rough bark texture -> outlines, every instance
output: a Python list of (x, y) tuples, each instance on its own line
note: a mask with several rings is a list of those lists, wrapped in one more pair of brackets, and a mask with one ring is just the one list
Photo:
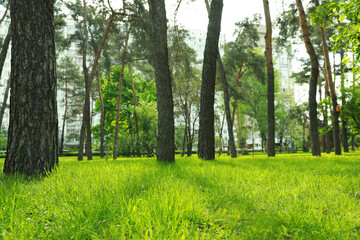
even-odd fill
[(157, 160), (163, 162), (175, 162), (175, 149), (174, 126), (174, 116), (171, 77), (169, 68), (168, 59), (167, 36), (167, 23), (165, 5), (164, 0), (149, 0), (149, 10), (151, 21), (151, 31), (152, 51), (153, 55), (152, 60), (155, 71), (155, 75), (157, 94), (158, 122), (157, 149)]
[(88, 41), (87, 18), (87, 12), (86, 1), (84, 0), (83, 3), (83, 19), (84, 17), (83, 24), (84, 37), (83, 46), (83, 70), (85, 86), (85, 99), (83, 111), (83, 117), (80, 135), (80, 140), (78, 156), (79, 161), (83, 160), (83, 150), (85, 135), (85, 130), (87, 139), (86, 144), (86, 154), (88, 160), (92, 160), (92, 148), (91, 143), (92, 145), (91, 134), (91, 128), (90, 105), (90, 90), (91, 92), (90, 86), (88, 70), (87, 65), (87, 51)]
[(309, 107), (310, 129), (312, 153), (313, 156), (320, 156), (321, 152), (319, 138), (318, 124), (317, 117), (317, 105), (316, 98), (317, 80), (319, 72), (319, 65), (317, 56), (309, 36), (308, 27), (305, 14), (301, 0), (296, 0), (297, 10), (298, 8), (300, 19), (300, 23), (303, 35), (303, 39), (308, 53), (311, 61), (311, 74), (309, 84)]
[(56, 69), (54, 31), (54, 1), (17, 0), (11, 2), (12, 40), (11, 78), (10, 121), (8, 136), (7, 154), (4, 166), (4, 173), (20, 173), (28, 175), (43, 174), (53, 169), (58, 163), (58, 125), (56, 95)]
[(198, 147), (199, 151), (198, 154), (199, 158), (207, 160), (213, 160), (215, 157), (215, 144), (214, 121), (214, 101), (215, 89), (216, 67), (216, 61), (218, 54), (218, 45), (221, 25), (221, 21), (223, 4), (223, 0), (213, 0), (211, 4), (206, 42), (205, 46), (202, 79), (201, 90), (200, 105), (199, 128), (199, 140)]
[(268, 118), (268, 156), (275, 156), (275, 107), (274, 103), (275, 99), (274, 92), (274, 71), (272, 57), (272, 26), (269, 5), (269, 0), (263, 0), (264, 9), (266, 24), (266, 34), (265, 36), (266, 48), (265, 52), (267, 65), (267, 101), (268, 106), (267, 110)]

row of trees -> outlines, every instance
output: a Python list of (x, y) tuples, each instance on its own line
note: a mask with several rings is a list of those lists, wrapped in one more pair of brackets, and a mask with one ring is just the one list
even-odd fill
[[(225, 115), (230, 139), (229, 146), (232, 157), (237, 157), (233, 133), (236, 115), (238, 120), (238, 138), (244, 139), (240, 113), (244, 113), (256, 120), (261, 136), (267, 143), (268, 156), (275, 156), (275, 131), (279, 134), (281, 141), (290, 122), (299, 122), (299, 106), (289, 109), (275, 100), (277, 74), (272, 64), (272, 26), (268, 1), (264, 0), (264, 8), (266, 24), (266, 60), (256, 44), (259, 37), (256, 30), (257, 18), (253, 20), (247, 19), (237, 24), (236, 40), (227, 44), (223, 59), (219, 53), (219, 40), (223, 0), (204, 1), (209, 13), (209, 20), (200, 87), (199, 74), (194, 51), (185, 44), (186, 33), (177, 26), (168, 31), (164, 0), (148, 0), (148, 12), (145, 1), (139, 0), (128, 2), (124, 0), (119, 10), (115, 10), (107, 1), (90, 2), (77, 0), (73, 2), (58, 2), (69, 9), (71, 16), (78, 24), (76, 33), (68, 39), (61, 35), (61, 28), (65, 26), (64, 13), (58, 12), (53, 1), (43, 5), (33, 1), (26, 1), (26, 8), (22, 8), (24, 1), (10, 1), (12, 27), (9, 32), (13, 42), (12, 54), (10, 123), (8, 139), (8, 151), (4, 169), (5, 173), (20, 172), (29, 175), (51, 170), (58, 162), (58, 133), (56, 108), (55, 39), (59, 53), (73, 44), (78, 44), (82, 53), (82, 76), (67, 57), (58, 64), (58, 87), (65, 93), (64, 104), (65, 108), (60, 141), (60, 154), (63, 149), (65, 122), (78, 115), (82, 120), (78, 160), (83, 160), (83, 150), (85, 145), (87, 159), (92, 159), (92, 145), (94, 137), (99, 144), (100, 155), (104, 156), (105, 146), (113, 145), (113, 159), (119, 154), (142, 154), (152, 155), (155, 143), (157, 160), (165, 162), (175, 162), (175, 134), (174, 117), (181, 115), (184, 121), (182, 149), (190, 155), (196, 134), (194, 124), (199, 117), (198, 151), (200, 159), (215, 159), (215, 123), (214, 100), (218, 67), (218, 88), (223, 90)], [(356, 1), (350, 1), (354, 8), (349, 8), (340, 1), (324, 1), (321, 6), (317, 4), (311, 20), (319, 26), (325, 65), (324, 76), (332, 99), (333, 133), (336, 154), (341, 154), (338, 118), (339, 114), (335, 89), (331, 75), (324, 24), (336, 23), (333, 19), (338, 19), (334, 49), (343, 49), (343, 53), (351, 50), (357, 57), (356, 38), (349, 41), (345, 40), (357, 26), (355, 19)], [(318, 54), (312, 43), (313, 39), (301, 1), (295, 0), (300, 23), (294, 24), (293, 29), (300, 27), (311, 61), (311, 71), (309, 95), (311, 146), (313, 155), (320, 155), (320, 149), (317, 104), (316, 100), (317, 86), (321, 82), (319, 71)], [(345, 87), (346, 57), (342, 69), (342, 120), (350, 123), (354, 136), (358, 127), (357, 102), (358, 86), (355, 82), (356, 57), (351, 62), (354, 79), (351, 93)], [(101, 116), (100, 124), (92, 128), (92, 111), (99, 112)], [(295, 36), (280, 27), (282, 36), (279, 41)], [(283, 17), (296, 18), (295, 14), (285, 12)], [(91, 99), (96, 99), (96, 107), (91, 110)], [(23, 9), (32, 9), (33, 13), (23, 13)], [(277, 19), (280, 26), (285, 22)], [(347, 138), (343, 132), (344, 145)], [(190, 112), (198, 111), (198, 115)], [(155, 87), (152, 81), (155, 77)]]

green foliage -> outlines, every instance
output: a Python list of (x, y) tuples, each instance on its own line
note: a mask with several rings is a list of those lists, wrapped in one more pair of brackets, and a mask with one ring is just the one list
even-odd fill
[(356, 239), (360, 238), (359, 221), (360, 206), (358, 202), (360, 197), (359, 179), (360, 167), (358, 163), (360, 156), (357, 152), (340, 156), (328, 155), (324, 157), (312, 157), (308, 154), (281, 155), (270, 159), (264, 155), (242, 156), (241, 161), (227, 157), (218, 158), (214, 161), (202, 161), (194, 157), (177, 159), (175, 164), (168, 166), (157, 163), (155, 158), (149, 159), (142, 158), (113, 161), (96, 160), (89, 162), (78, 162), (73, 158), (60, 158), (60, 166), (55, 173), (45, 178), (26, 178), (22, 176), (0, 174), (0, 228), (2, 238), (7, 239)]
[(346, 120), (350, 123), (350, 127), (355, 134), (356, 134), (360, 133), (360, 87), (358, 86), (352, 90), (348, 91), (350, 94), (350, 98), (342, 108), (341, 113), (341, 117)]
[[(141, 73), (135, 73), (133, 77), (137, 101), (139, 105), (137, 109), (143, 115), (139, 116), (139, 129), (144, 132), (141, 132), (143, 142), (139, 143), (144, 147), (144, 151), (149, 152), (149, 146), (153, 147), (151, 151), (154, 150), (154, 145), (149, 143), (156, 139), (156, 135), (153, 130), (153, 126), (156, 125), (157, 118), (154, 117), (155, 112), (157, 115), (156, 106), (156, 88), (154, 82), (155, 81), (147, 82)], [(121, 155), (128, 155), (133, 154), (135, 150), (134, 147), (136, 135), (134, 118), (133, 95), (129, 70), (126, 66), (124, 73), (121, 99), (120, 116), (119, 145), (118, 149), (119, 149)], [(102, 89), (105, 117), (105, 128), (104, 130), (108, 145), (112, 140), (115, 130), (116, 112), (116, 106), (118, 93), (119, 79), (121, 70), (121, 66), (113, 66), (112, 71), (109, 77), (104, 77), (101, 79), (102, 85)], [(96, 139), (99, 139), (100, 129), (98, 125), (93, 128)], [(100, 111), (100, 102), (97, 100), (95, 109), (96, 113)], [(146, 115), (145, 111), (150, 111)], [(144, 126), (144, 130), (140, 128)]]

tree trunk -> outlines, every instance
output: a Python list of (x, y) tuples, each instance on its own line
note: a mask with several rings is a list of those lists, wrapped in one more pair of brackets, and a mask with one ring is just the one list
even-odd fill
[(65, 79), (65, 106), (63, 118), (62, 130), (60, 144), (59, 152), (59, 156), (63, 156), (63, 150), (65, 131), (65, 127), (67, 112), (68, 102), (67, 98), (68, 96), (67, 79)]
[[(6, 57), (11, 39), (11, 26), (10, 24), (8, 32), (4, 40), (0, 55), (0, 76), (1, 76)], [(9, 77), (7, 81), (6, 88), (2, 105), (0, 112), (0, 128), (1, 130), (3, 118), (6, 107), (10, 85), (10, 81), (11, 77)]]
[(85, 101), (83, 111), (83, 116), (81, 130), (80, 135), (80, 139), (78, 157), (79, 161), (83, 160), (83, 150), (85, 135), (85, 130), (87, 139), (86, 144), (86, 154), (88, 160), (92, 160), (91, 131), (91, 127), (90, 123), (91, 119), (90, 114), (90, 91), (91, 91), (88, 72), (87, 63), (87, 49), (88, 41), (87, 18), (87, 13), (86, 0), (83, 0), (83, 29), (84, 33), (83, 50), (83, 70), (85, 86)]
[(214, 120), (214, 110), (216, 67), (216, 60), (219, 52), (218, 49), (223, 4), (223, 0), (213, 0), (211, 3), (211, 8), (209, 16), (209, 21), (206, 41), (204, 55), (201, 90), (200, 107), (199, 130), (199, 141), (198, 145), (199, 153), (199, 158), (207, 160), (211, 160), (215, 159), (215, 143)]
[(231, 117), (230, 102), (230, 97), (228, 91), (228, 82), (227, 82), (225, 70), (219, 52), (218, 59), (217, 58), (220, 69), (220, 72), (222, 81), (222, 85), (224, 94), (224, 101), (226, 118), (228, 131), (229, 136), (228, 147), (228, 153), (230, 150), (231, 158), (236, 158), (237, 155), (235, 143), (233, 129), (233, 122)]
[(0, 76), (1, 76), (3, 68), (6, 58), (8, 50), (12, 35), (11, 30), (11, 26), (10, 24), (8, 32), (4, 40), (2, 48), (0, 54)]
[[(236, 81), (235, 88), (236, 86), (236, 90), (237, 92), (240, 84), (240, 79), (242, 75), (242, 73), (243, 61), (240, 62), (240, 67), (238, 75)], [(237, 103), (237, 99), (235, 99), (234, 104), (232, 116), (232, 126), (234, 126), (234, 124), (235, 114), (238, 107)]]
[[(341, 64), (340, 62), (341, 70), (341, 97), (342, 105), (343, 107), (346, 103), (345, 88), (345, 78), (344, 67), (344, 63), (342, 62), (344, 57), (344, 50), (342, 49), (340, 50)], [(348, 139), (348, 135), (347, 122), (343, 117), (342, 119), (342, 135), (344, 152), (349, 152)]]
[(58, 163), (58, 123), (56, 97), (56, 59), (54, 35), (54, 1), (17, 0), (11, 2), (12, 39), (11, 82), (10, 115), (10, 122), (8, 135), (7, 154), (4, 166), (4, 173), (20, 173), (28, 175), (41, 174), (45, 174), (53, 169)]
[(136, 137), (136, 153), (139, 158), (141, 156), (140, 149), (139, 136), (139, 132), (138, 121), (136, 107), (137, 109), (137, 102), (135, 88), (133, 78), (132, 70), (132, 66), (130, 65), (129, 64), (129, 68), (131, 83), (133, 96), (134, 114), (135, 125)]
[[(332, 102), (333, 124), (333, 134), (334, 144), (335, 154), (337, 155), (341, 155), (340, 132), (339, 119), (340, 111), (338, 111), (337, 96), (336, 96), (334, 84), (332, 80), (332, 76), (330, 62), (329, 57), (324, 28), (320, 25), (320, 30), (322, 42), (322, 46), (324, 57), (324, 59), (326, 70), (327, 79), (330, 90), (330, 94)], [(319, 1), (315, 0), (315, 4), (317, 8), (319, 5)]]
[(120, 72), (118, 91), (117, 103), (116, 116), (116, 123), (114, 139), (113, 158), (114, 160), (117, 159), (118, 145), (119, 126), (120, 116), (120, 108), (122, 93), (123, 78), (125, 66), (126, 56), (127, 52), (128, 42), (130, 34), (132, 27), (132, 25), (130, 25), (126, 36), (122, 62), (121, 73)]
[(155, 75), (157, 94), (158, 122), (157, 149), (157, 160), (161, 162), (175, 162), (175, 153), (174, 120), (174, 115), (172, 91), (171, 78), (168, 61), (167, 34), (167, 23), (165, 5), (165, 0), (149, 0), (149, 10), (151, 21), (151, 26), (152, 56), (153, 64), (155, 71)]
[(302, 143), (303, 141), (303, 145), (302, 149), (303, 147), (303, 152), (307, 152), (306, 145), (306, 135), (305, 137), (306, 133), (306, 125), (307, 117), (305, 114), (304, 118), (303, 129), (303, 139)]
[(101, 111), (100, 124), (100, 157), (103, 158), (104, 156), (105, 147), (104, 142), (104, 133), (105, 115), (104, 106), (102, 93), (102, 89), (100, 79), (100, 72), (98, 68), (97, 71), (97, 81), (99, 96), (100, 107)]
[(303, 39), (308, 53), (311, 61), (311, 74), (309, 84), (309, 104), (310, 126), (310, 131), (312, 144), (312, 156), (321, 156), (319, 137), (317, 115), (317, 107), (316, 96), (317, 80), (319, 72), (319, 65), (317, 56), (309, 36), (308, 27), (305, 14), (301, 0), (296, 0), (297, 10), (298, 8), (300, 19), (300, 23), (303, 35)]
[[(230, 104), (230, 99), (228, 91), (228, 82), (227, 82), (225, 69), (220, 55), (220, 52), (218, 52), (217, 61), (219, 65), (221, 80), (222, 80), (222, 84), (224, 96), (224, 99), (225, 113), (227, 124), (229, 137), (228, 144), (228, 156), (230, 152), (232, 158), (236, 158), (236, 148), (234, 139), (233, 126), (233, 122), (231, 117)], [(208, 1), (209, 0), (205, 0), (208, 15), (210, 15), (210, 7)]]
[(10, 75), (7, 81), (5, 92), (2, 104), (0, 111), (0, 128), (1, 130), (3, 119), (4, 114), (6, 107), (7, 101), (9, 93), (11, 81), (11, 77)]
[(266, 48), (265, 52), (267, 65), (267, 94), (268, 106), (267, 110), (268, 116), (268, 157), (275, 156), (276, 151), (275, 150), (275, 107), (274, 103), (275, 99), (274, 92), (274, 72), (272, 56), (272, 25), (268, 0), (263, 0), (266, 24), (266, 34), (265, 36)]

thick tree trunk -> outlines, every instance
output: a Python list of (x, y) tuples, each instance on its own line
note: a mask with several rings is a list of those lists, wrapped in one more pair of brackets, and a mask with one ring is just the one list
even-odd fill
[(59, 152), (59, 156), (63, 156), (64, 137), (65, 135), (65, 127), (67, 112), (68, 105), (68, 101), (67, 97), (68, 97), (67, 78), (65, 81), (65, 108), (63, 118), (62, 130), (60, 144)]
[(153, 57), (152, 58), (155, 71), (155, 75), (157, 94), (158, 122), (157, 149), (157, 160), (161, 162), (175, 162), (175, 149), (174, 126), (174, 115), (172, 91), (171, 78), (168, 61), (167, 34), (167, 23), (165, 5), (165, 0), (149, 0), (149, 10), (151, 21), (151, 36)]
[(316, 96), (317, 80), (319, 72), (319, 65), (317, 56), (309, 36), (308, 27), (305, 14), (301, 0), (296, 0), (297, 10), (298, 8), (300, 19), (300, 23), (303, 35), (303, 39), (308, 53), (311, 61), (311, 74), (309, 84), (309, 104), (310, 126), (310, 131), (312, 144), (312, 156), (321, 156), (319, 137), (317, 115), (317, 107)]
[(269, 6), (269, 0), (263, 0), (266, 24), (266, 34), (265, 36), (266, 48), (265, 52), (267, 65), (267, 98), (268, 106), (267, 110), (268, 124), (268, 157), (275, 156), (276, 151), (275, 150), (275, 105), (274, 100), (275, 102), (274, 87), (274, 72), (272, 56), (272, 25)]
[(214, 120), (214, 109), (216, 66), (216, 61), (218, 54), (218, 47), (221, 24), (223, 1), (221, 0), (213, 0), (211, 3), (211, 7), (209, 17), (209, 21), (206, 41), (204, 55), (201, 90), (200, 107), (199, 132), (199, 141), (198, 145), (199, 153), (199, 158), (207, 160), (211, 160), (215, 159), (215, 143)]
[(28, 175), (40, 174), (44, 174), (52, 170), (58, 163), (58, 123), (56, 97), (56, 60), (54, 34), (54, 1), (17, 0), (11, 2), (12, 40), (11, 81), (10, 116), (10, 122), (8, 136), (7, 154), (4, 166), (4, 173), (20, 173)]
[(83, 70), (85, 86), (85, 101), (83, 111), (83, 117), (80, 135), (80, 139), (78, 157), (79, 161), (83, 160), (83, 150), (85, 135), (86, 130), (87, 143), (86, 141), (86, 154), (88, 160), (92, 160), (91, 131), (91, 127), (90, 120), (91, 122), (90, 111), (90, 91), (91, 91), (88, 72), (87, 63), (87, 51), (88, 41), (87, 18), (87, 13), (86, 0), (83, 0), (83, 29), (84, 33), (83, 50)]
[(119, 126), (120, 120), (120, 107), (122, 94), (122, 90), (124, 73), (126, 57), (127, 52), (128, 42), (130, 34), (132, 27), (132, 25), (130, 25), (126, 36), (124, 50), (122, 60), (122, 65), (119, 80), (118, 93), (117, 100), (116, 119), (116, 123), (114, 139), (113, 158), (114, 160), (117, 159), (118, 145)]

